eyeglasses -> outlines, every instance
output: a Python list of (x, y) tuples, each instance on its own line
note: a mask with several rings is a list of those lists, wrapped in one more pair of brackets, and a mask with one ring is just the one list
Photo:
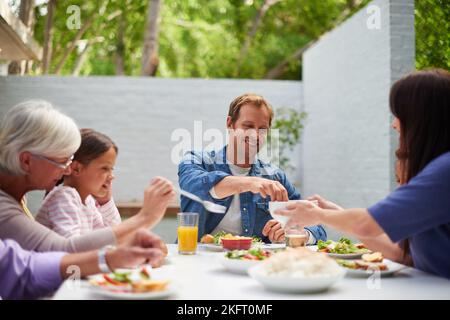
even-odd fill
[(70, 166), (73, 161), (74, 157), (74, 155), (73, 155), (64, 163), (60, 163), (46, 157), (41, 155), (35, 154), (32, 155), (35, 157), (44, 160), (52, 164), (61, 169), (65, 170)]

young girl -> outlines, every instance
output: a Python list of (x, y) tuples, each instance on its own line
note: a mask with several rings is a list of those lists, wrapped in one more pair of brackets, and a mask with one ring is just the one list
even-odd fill
[(67, 238), (84, 234), (93, 230), (113, 226), (121, 223), (120, 215), (112, 197), (112, 182), (114, 178), (113, 171), (119, 149), (110, 138), (103, 134), (90, 129), (81, 129), (81, 144), (74, 156), (71, 166), (71, 173), (63, 178), (62, 184), (54, 188), (46, 197), (35, 220)]

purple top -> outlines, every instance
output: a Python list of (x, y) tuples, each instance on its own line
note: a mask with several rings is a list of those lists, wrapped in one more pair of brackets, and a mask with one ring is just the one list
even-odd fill
[(39, 297), (50, 293), (58, 288), (62, 281), (60, 270), (60, 264), (62, 257), (67, 253), (61, 252), (53, 252), (39, 253), (23, 250), (14, 240), (6, 240), (4, 241), (0, 239), (0, 299), (30, 299)]
[(383, 200), (372, 206), (368, 210), (372, 216), (383, 229), (393, 242), (399, 242), (409, 238), (410, 251), (415, 267), (424, 271), (436, 274), (450, 279), (450, 168), (450, 152), (446, 152), (432, 161), (419, 173), (406, 184), (400, 187)]

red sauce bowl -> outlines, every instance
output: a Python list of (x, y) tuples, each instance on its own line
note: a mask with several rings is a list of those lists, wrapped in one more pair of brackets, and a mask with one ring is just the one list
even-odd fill
[(229, 250), (249, 250), (252, 244), (252, 238), (246, 237), (245, 238), (235, 239), (226, 239), (222, 238), (221, 240), (223, 248)]

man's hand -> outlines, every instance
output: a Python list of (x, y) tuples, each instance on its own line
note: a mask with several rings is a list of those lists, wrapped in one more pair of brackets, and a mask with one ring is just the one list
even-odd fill
[(264, 227), (262, 231), (263, 235), (268, 237), (270, 241), (274, 243), (281, 242), (285, 241), (285, 232), (281, 225), (281, 223), (275, 220), (269, 220)]
[(253, 193), (258, 193), (264, 198), (270, 195), (271, 201), (288, 201), (288, 194), (284, 186), (280, 182), (263, 178), (255, 177), (244, 177), (245, 189)]

